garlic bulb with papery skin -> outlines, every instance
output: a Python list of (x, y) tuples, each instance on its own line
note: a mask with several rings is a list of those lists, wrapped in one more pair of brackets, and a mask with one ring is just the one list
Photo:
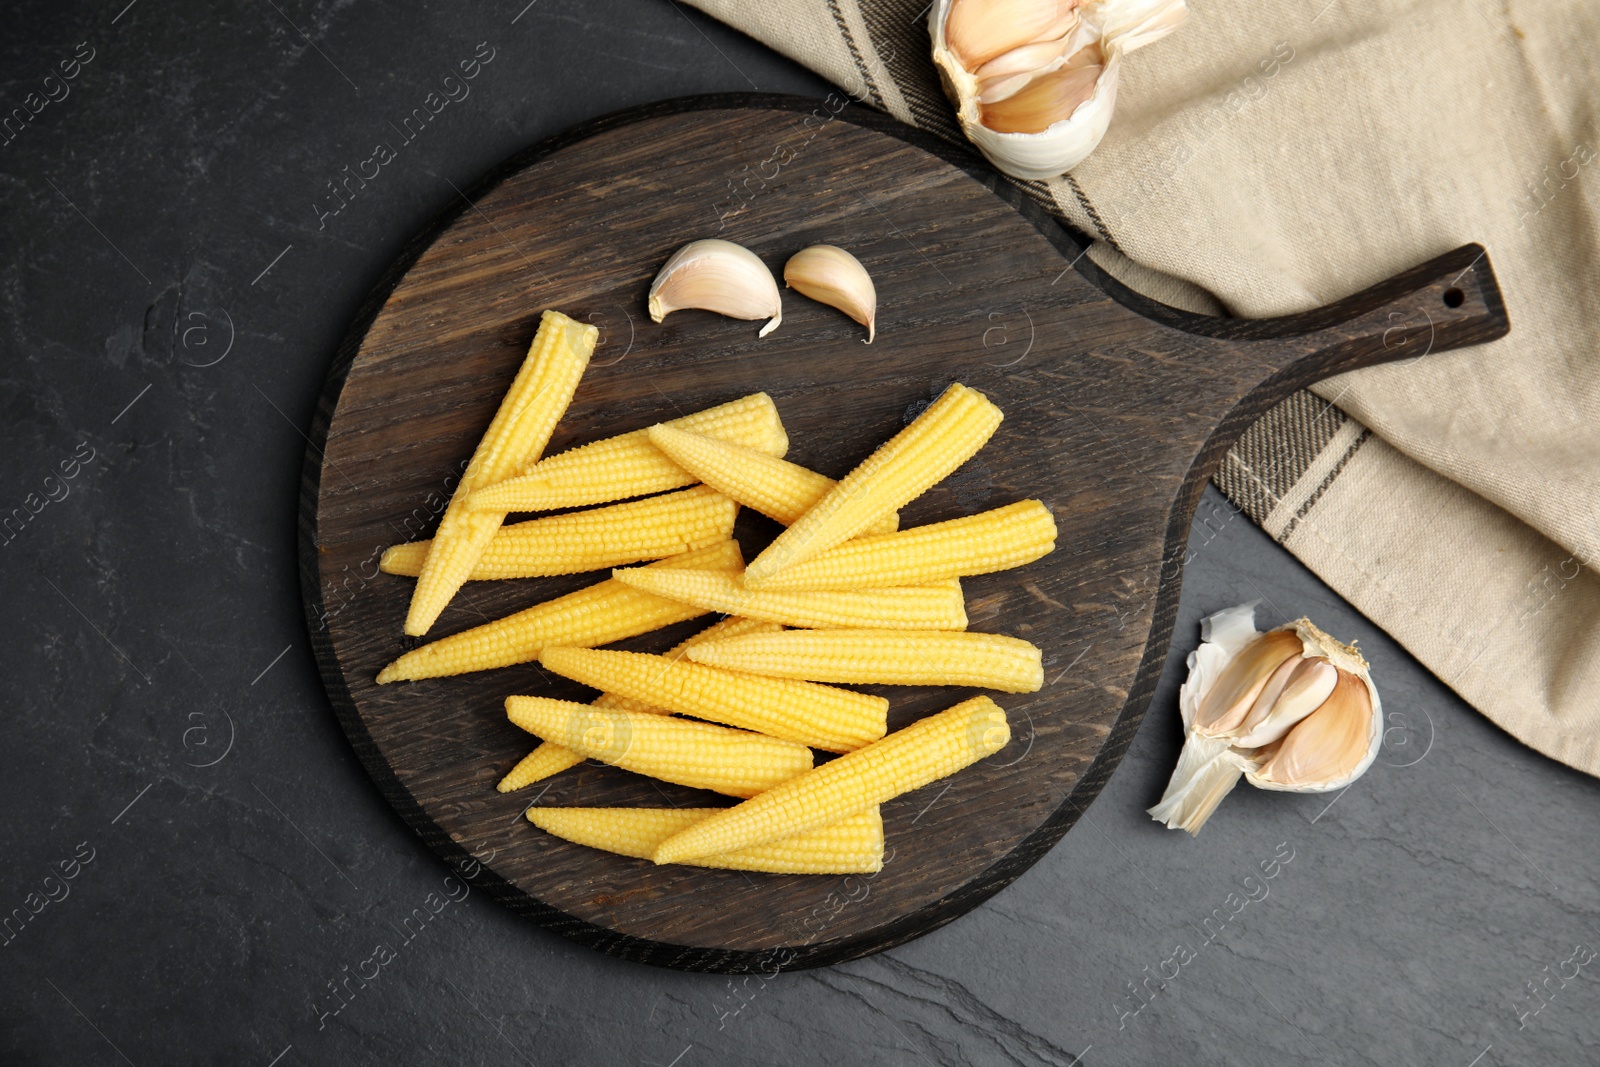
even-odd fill
[(1202, 621), (1202, 645), (1188, 657), (1189, 676), (1179, 693), (1186, 738), (1183, 750), (1163, 798), (1149, 813), (1169, 827), (1196, 832), (1241, 777), (1261, 789), (1321, 793), (1347, 786), (1366, 771), (1376, 757), (1382, 738), (1382, 707), (1364, 658), (1353, 647), (1339, 643), (1305, 618), (1262, 634), (1253, 625), (1254, 603), (1219, 612)]
[(1169, 33), (1186, 19), (1186, 0), (935, 0), (929, 15), (934, 61), (947, 94), (956, 105), (958, 122), (967, 138), (1003, 172), (1023, 180), (1056, 177), (1088, 157), (1104, 135), (1114, 110), (1118, 73), (1124, 55)]
[(703, 239), (684, 245), (668, 259), (653, 281), (648, 297), (648, 310), (652, 321), (659, 323), (673, 311), (688, 308), (704, 309), (738, 319), (770, 319), (757, 334), (763, 338), (780, 324), (782, 316), (780, 291), (770, 271), (754, 253), (735, 243), (718, 239)]

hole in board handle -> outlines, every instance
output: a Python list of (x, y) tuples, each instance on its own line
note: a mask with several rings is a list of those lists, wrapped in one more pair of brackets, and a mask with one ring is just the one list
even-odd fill
[(1446, 290), (1443, 294), (1443, 301), (1446, 306), (1453, 309), (1461, 307), (1465, 300), (1465, 293), (1459, 288), (1452, 287)]

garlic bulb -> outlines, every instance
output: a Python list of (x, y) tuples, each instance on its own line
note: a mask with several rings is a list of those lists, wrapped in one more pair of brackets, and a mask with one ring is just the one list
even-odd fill
[(1183, 751), (1163, 798), (1149, 813), (1169, 827), (1196, 833), (1241, 777), (1262, 789), (1322, 793), (1347, 786), (1366, 771), (1378, 753), (1382, 736), (1382, 706), (1363, 657), (1351, 646), (1341, 644), (1304, 618), (1263, 634), (1254, 629), (1254, 603), (1221, 611), (1202, 621), (1202, 645), (1188, 657), (1189, 674), (1178, 697), (1186, 734)]
[(781, 323), (781, 298), (777, 284), (770, 271), (755, 254), (740, 245), (720, 239), (703, 239), (684, 245), (668, 259), (653, 281), (648, 298), (648, 310), (652, 321), (659, 323), (673, 311), (688, 308), (704, 309), (738, 319), (769, 319), (757, 336), (764, 337)]
[(935, 0), (930, 13), (933, 58), (946, 92), (957, 107), (957, 118), (966, 137), (1003, 172), (1020, 179), (1039, 180), (1058, 176), (1087, 157), (1103, 137), (1114, 109), (1119, 67), (1124, 55), (1171, 32), (1187, 18), (1186, 0)]
[(868, 329), (868, 336), (863, 343), (870, 344), (875, 336), (876, 293), (870, 277), (860, 262), (846, 250), (832, 245), (812, 245), (800, 251), (789, 259), (784, 268), (784, 279), (787, 286), (812, 299), (838, 309)]

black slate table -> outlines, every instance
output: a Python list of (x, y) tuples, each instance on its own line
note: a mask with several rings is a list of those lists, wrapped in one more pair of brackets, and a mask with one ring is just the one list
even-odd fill
[[(505, 912), (433, 858), (379, 798), (333, 720), (311, 660), (295, 570), (295, 493), (309, 417), (334, 348), (363, 296), (404, 243), (475, 177), (515, 150), (596, 114), (673, 95), (754, 89), (826, 96), (829, 87), (748, 40), (670, 2), (344, 5), (265, 0), (208, 7), (116, 0), (100, 5), (27, 3), (11, 9), (0, 51), (0, 110), (26, 109), (0, 136), (1, 504), (14, 519), (0, 533), (6, 728), (0, 752), (0, 1063), (277, 1064), (315, 1063), (836, 1064), (1430, 1063), (1454, 1067), (1585, 1062), (1600, 1043), (1600, 963), (1577, 967), (1600, 942), (1600, 784), (1525, 750), (1458, 699), (1210, 490), (1196, 520), (1174, 651), (1144, 727), (1110, 785), (1064, 842), (1013, 886), (962, 920), (915, 943), (850, 965), (762, 979), (680, 974), (621, 962), (572, 945)], [(1380, 762), (1345, 794), (1301, 797), (1237, 790), (1197, 841), (1162, 830), (1146, 817), (1177, 755), (1175, 691), (1201, 615), (1254, 598), (1267, 625), (1304, 613), (1367, 651), (1392, 718)], [(382, 143), (403, 143), (364, 185), (346, 182)], [(404, 120), (436, 90), (446, 102), (424, 125)], [(475, 63), (471, 81), (443, 79)]]

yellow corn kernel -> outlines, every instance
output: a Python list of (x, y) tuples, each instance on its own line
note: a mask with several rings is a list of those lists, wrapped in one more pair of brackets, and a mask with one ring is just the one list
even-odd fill
[(404, 628), (406, 634), (417, 637), (426, 633), (465, 581), (504, 520), (505, 511), (470, 511), (466, 500), (475, 490), (502, 480), (539, 458), (579, 383), (594, 348), (599, 330), (547, 309), (524, 362), (471, 459), (442, 518), (412, 596)]
[[(409, 651), (384, 668), (377, 677), (378, 683), (446, 676), (508, 666), (537, 659), (541, 649), (549, 644), (598, 645), (620, 640), (702, 615), (707, 611), (646, 593), (610, 579)], [(649, 566), (738, 569), (741, 559), (737, 542), (731, 540), (665, 560)]]
[[(650, 440), (673, 461), (701, 481), (742, 504), (786, 526), (797, 520), (836, 484), (834, 480), (776, 456), (763, 454), (735, 443), (692, 432), (670, 423), (649, 427)], [(892, 513), (865, 531), (871, 533), (889, 533), (898, 528), (898, 513)]]
[(736, 852), (783, 839), (827, 825), (956, 772), (1004, 747), (1011, 736), (1004, 711), (985, 695), (962, 702), (871, 744), (827, 763), (674, 835), (657, 848), (652, 857), (658, 863), (679, 863), (702, 857)]
[[(653, 493), (694, 484), (698, 479), (668, 458), (652, 444), (645, 428), (563, 452), (540, 462), (492, 487), (480, 487), (469, 506), (494, 511), (520, 512), (583, 506)], [(758, 393), (677, 419), (667, 424), (718, 439), (729, 440), (763, 454), (783, 456), (789, 441), (773, 402), (766, 393)]]
[(1024, 565), (1049, 553), (1054, 547), (1057, 528), (1049, 510), (1038, 500), (1027, 500), (975, 515), (887, 534), (854, 538), (762, 580), (756, 588), (767, 590), (854, 590), (879, 587), (917, 585), (948, 578), (984, 574)]
[(684, 569), (663, 582), (663, 576), (644, 567), (615, 570), (612, 577), (633, 587), (710, 610), (768, 620), (792, 626), (825, 629), (963, 630), (968, 622), (959, 580), (951, 579), (919, 586), (860, 590), (855, 592), (805, 592), (749, 590), (736, 573)]
[[(637, 501), (506, 525), (498, 530), (468, 576), (470, 581), (548, 576), (607, 569), (630, 562), (657, 559), (699, 549), (732, 538), (738, 503), (706, 486), (697, 487)], [(425, 541), (390, 547), (379, 562), (385, 574), (416, 575), (432, 542)]]
[(619, 651), (550, 646), (539, 657), (543, 667), (586, 685), (688, 715), (835, 752), (850, 751), (883, 736), (886, 729), (887, 699), (807, 682), (742, 674), (660, 656)]
[(956, 382), (900, 432), (886, 442), (773, 541), (746, 569), (756, 583), (862, 533), (868, 526), (916, 498), (975, 454), (994, 433), (1003, 417), (999, 409), (978, 392)]
[[(583, 756), (556, 743), (547, 741), (540, 744), (497, 784), (497, 791), (507, 792), (516, 790), (570, 768), (583, 760)], [(775, 632), (782, 629), (779, 625), (760, 620), (728, 617), (680, 642), (665, 654), (671, 658), (680, 657), (689, 648), (701, 643), (751, 634)], [(645, 713), (666, 714), (666, 709), (609, 693), (603, 693), (592, 702), (593, 706)]]
[[(882, 869), (884, 846), (883, 826), (876, 806), (832, 824), (794, 837), (734, 853), (706, 857), (689, 862), (693, 866), (790, 874), (833, 874), (874, 873)], [(553, 835), (581, 845), (640, 859), (649, 859), (656, 848), (668, 838), (726, 809), (712, 808), (531, 808), (526, 813), (530, 822)]]
[(689, 660), (720, 668), (762, 675), (832, 683), (976, 686), (1010, 692), (1035, 692), (1044, 685), (1040, 650), (1029, 642), (1004, 635), (950, 632), (840, 629), (836, 630), (795, 630), (715, 640), (686, 651)]
[(806, 746), (747, 731), (662, 715), (624, 711), (544, 697), (511, 696), (505, 700), (508, 717), (516, 726), (589, 757), (632, 772), (695, 788), (703, 788), (734, 796), (751, 797), (812, 768), (812, 753)]

